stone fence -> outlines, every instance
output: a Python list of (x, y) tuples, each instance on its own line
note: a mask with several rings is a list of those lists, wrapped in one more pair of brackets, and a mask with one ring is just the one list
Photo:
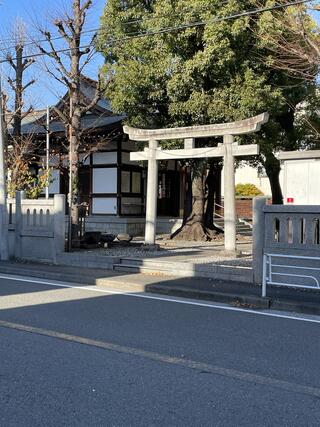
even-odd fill
[(24, 199), (22, 193), (17, 193), (16, 199), (8, 199), (7, 203), (8, 211), (9, 233), (9, 254), (10, 258), (56, 263), (56, 255), (65, 251), (65, 195), (55, 195), (53, 199), (38, 199), (36, 200)]
[[(254, 280), (256, 284), (262, 284), (263, 266), (263, 255), (272, 253), (283, 256), (292, 257), (320, 257), (320, 206), (303, 205), (266, 205), (266, 197), (256, 197), (253, 203), (253, 258)], [(292, 270), (289, 274), (294, 273), (294, 269), (301, 268), (298, 264), (300, 262), (297, 258), (296, 265)], [(306, 264), (306, 268), (312, 268), (312, 260), (308, 260)]]

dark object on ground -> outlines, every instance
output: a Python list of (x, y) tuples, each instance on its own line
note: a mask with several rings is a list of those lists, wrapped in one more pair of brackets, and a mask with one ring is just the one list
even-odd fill
[(124, 233), (121, 233), (117, 235), (117, 240), (120, 242), (124, 242), (128, 243), (131, 242), (132, 238), (133, 237), (128, 234)]
[(103, 243), (110, 243), (114, 241), (115, 237), (116, 236), (112, 234), (108, 234), (104, 233), (106, 234), (102, 234), (100, 238), (100, 242)]
[(101, 232), (92, 231), (90, 232), (85, 232), (82, 240), (81, 241), (81, 248), (91, 249), (99, 247), (100, 243), (101, 236)]

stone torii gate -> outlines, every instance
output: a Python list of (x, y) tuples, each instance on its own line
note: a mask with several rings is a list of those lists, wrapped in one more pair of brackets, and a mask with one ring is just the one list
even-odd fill
[[(144, 151), (130, 153), (130, 161), (148, 160), (146, 216), (145, 244), (154, 244), (156, 236), (157, 198), (158, 190), (158, 160), (181, 159), (191, 159), (215, 157), (224, 157), (224, 191), (225, 251), (236, 251), (236, 222), (235, 199), (235, 180), (234, 157), (246, 156), (259, 154), (259, 145), (239, 145), (234, 140), (234, 136), (253, 133), (259, 131), (262, 125), (268, 122), (269, 116), (267, 112), (245, 120), (223, 124), (147, 130), (124, 126), (124, 133), (128, 134), (131, 141), (149, 141), (149, 146)], [(215, 147), (195, 148), (195, 139), (199, 138), (223, 136), (223, 143)], [(163, 150), (157, 143), (162, 140), (172, 140), (175, 139), (184, 139), (184, 149), (175, 149)]]

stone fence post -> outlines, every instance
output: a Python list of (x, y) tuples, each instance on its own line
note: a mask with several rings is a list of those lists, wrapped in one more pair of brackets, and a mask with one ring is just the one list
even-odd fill
[(15, 232), (14, 237), (15, 235), (14, 246), (14, 257), (17, 259), (21, 258), (22, 256), (21, 237), (23, 224), (22, 205), (22, 200), (25, 199), (25, 192), (23, 191), (18, 191), (16, 192), (15, 203), (16, 201), (15, 208), (15, 225), (14, 223), (15, 229), (14, 227)]
[(8, 231), (8, 217), (7, 208), (5, 204), (0, 204), (0, 260), (3, 261), (7, 261), (9, 258), (9, 245), (8, 238), (9, 240)]
[(54, 241), (55, 255), (56, 255), (65, 251), (65, 195), (58, 194), (54, 196)]
[(253, 264), (253, 275), (254, 283), (258, 285), (262, 284), (263, 258), (263, 252), (265, 240), (265, 217), (263, 209), (266, 204), (268, 197), (260, 196), (253, 199), (253, 242), (252, 246)]

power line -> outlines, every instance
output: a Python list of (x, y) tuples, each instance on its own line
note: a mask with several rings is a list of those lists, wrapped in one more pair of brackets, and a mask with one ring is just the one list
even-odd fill
[[(172, 13), (170, 14), (161, 14), (153, 16), (148, 16), (141, 19), (132, 20), (123, 22), (122, 25), (128, 25), (136, 23), (143, 23), (149, 20), (155, 20), (160, 18), (167, 17), (177, 16), (177, 13)], [(313, 0), (304, 0), (300, 1), (289, 2), (283, 5), (279, 4), (274, 6), (270, 6), (270, 8), (263, 8), (263, 11), (271, 10), (298, 5), (301, 4), (310, 2)], [(212, 6), (209, 6), (196, 10), (193, 8), (184, 8), (178, 13), (182, 13), (190, 11), (195, 12), (190, 16), (194, 16), (199, 13), (203, 11), (207, 11), (212, 9)], [(22, 45), (26, 46), (44, 43), (49, 41), (46, 39), (40, 39), (27, 42)], [(101, 26), (100, 28), (95, 28), (86, 30), (82, 32), (82, 35), (93, 33), (97, 33), (104, 30)], [(235, 18), (241, 16), (242, 13), (248, 14), (259, 13), (260, 9), (253, 9), (253, 10), (244, 12), (240, 12), (233, 17)], [(56, 35), (58, 36), (51, 37), (51, 41), (54, 41), (64, 39), (64, 36), (60, 35)], [(8, 50), (13, 49), (17, 46), (13, 45), (14, 46), (6, 46), (0, 50)], [(226, 0), (214, 6), (222, 6), (228, 3), (229, 0)], [(232, 17), (231, 14), (230, 16), (219, 18), (222, 20)], [(0, 45), (5, 43), (4, 41), (0, 40)], [(135, 35), (138, 33), (130, 33), (128, 35)], [(203, 25), (208, 25), (205, 21)], [(8, 41), (11, 39), (3, 39)], [(179, 29), (178, 27), (175, 28)]]
[[(190, 28), (195, 28), (231, 20), (254, 15), (270, 11), (278, 10), (311, 2), (313, 0), (297, 0), (283, 4), (260, 8), (237, 13), (206, 21), (200, 21), (186, 24), (182, 24), (178, 26), (165, 28), (153, 31), (135, 32), (130, 33), (126, 36), (110, 39), (105, 44), (105, 46), (119, 42), (126, 41), (131, 39), (169, 33)], [(75, 50), (74, 48), (65, 48), (45, 53), (41, 52), (31, 55), (24, 55), (23, 59), (33, 58), (43, 56), (48, 56), (52, 53), (66, 53)], [(88, 44), (75, 49), (92, 49), (92, 44)], [(91, 32), (103, 31), (102, 26), (98, 29), (87, 30)], [(0, 60), (0, 64), (3, 63), (9, 62), (7, 58), (3, 60)], [(12, 58), (12, 60), (16, 60), (16, 58)]]
[[(130, 25), (135, 23), (139, 23), (151, 20), (155, 20), (161, 18), (176, 16), (183, 13), (190, 11), (195, 12), (190, 16), (192, 17), (204, 11), (210, 11), (213, 7), (212, 5), (196, 10), (193, 8), (185, 8), (179, 11), (179, 13), (161, 14), (152, 14), (155, 16), (147, 16), (142, 19), (138, 19), (126, 21), (121, 24), (125, 26)], [(5, 46), (6, 43), (10, 43), (14, 41), (14, 38), (10, 37), (12, 38), (0, 39), (0, 45), (4, 45), (4, 48), (0, 49), (1, 50), (7, 50), (15, 48), (15, 45), (9, 46)], [(39, 39), (37, 40), (32, 40), (22, 44), (25, 46), (32, 45), (36, 43), (43, 43), (47, 42), (47, 39)], [(84, 30), (81, 34), (88, 34), (94, 32), (98, 32), (104, 30), (100, 27), (98, 28)], [(50, 38), (54, 41), (65, 38), (61, 35), (57, 35)], [(222, 6), (228, 3), (229, 0), (226, 0), (214, 6)]]
[(192, 23), (186, 24), (182, 24), (175, 27), (171, 27), (153, 31), (149, 31), (137, 33), (131, 33), (127, 36), (117, 39), (111, 39), (110, 42), (125, 41), (132, 38), (136, 38), (153, 35), (162, 34), (178, 31), (185, 29), (204, 26), (211, 25), (225, 21), (232, 20), (240, 18), (254, 15), (270, 11), (277, 10), (289, 7), (311, 2), (313, 0), (296, 0), (298, 1), (291, 2), (281, 5), (276, 5), (268, 7), (241, 12), (234, 14), (206, 21), (200, 21)]
[[(157, 30), (153, 32), (136, 32), (128, 33), (127, 37), (138, 37), (146, 35), (155, 35), (193, 27), (197, 27), (216, 23), (231, 19), (235, 19), (241, 17), (278, 9), (294, 6), (305, 3), (311, 2), (313, 0), (296, 0), (298, 1), (289, 2), (285, 4), (280, 4), (268, 7), (241, 12), (231, 15), (218, 18), (208, 21), (202, 21), (186, 24), (182, 24), (176, 27), (171, 27), (161, 30)], [(175, 16), (178, 14), (165, 14), (163, 15), (157, 15), (153, 17), (145, 17), (142, 19), (133, 20), (124, 22), (123, 25), (128, 25), (134, 23), (142, 23), (149, 20), (154, 20), (160, 17), (166, 17)], [(97, 33), (103, 31), (103, 26), (98, 28), (90, 29), (82, 32), (82, 35), (93, 33)], [(25, 43), (24, 46), (39, 44), (48, 42), (48, 39), (41, 39), (39, 40), (35, 40)], [(53, 41), (64, 39), (64, 35), (51, 37), (50, 40)], [(210, 10), (210, 6), (197, 11), (199, 13), (204, 10)], [(1, 49), (0, 50), (11, 49), (15, 48), (15, 45), (10, 47)], [(225, 4), (229, 1), (224, 1), (218, 5), (220, 6)], [(188, 9), (184, 9), (180, 12), (182, 13), (188, 10), (193, 10), (190, 8)], [(126, 40), (121, 38), (119, 41)]]

